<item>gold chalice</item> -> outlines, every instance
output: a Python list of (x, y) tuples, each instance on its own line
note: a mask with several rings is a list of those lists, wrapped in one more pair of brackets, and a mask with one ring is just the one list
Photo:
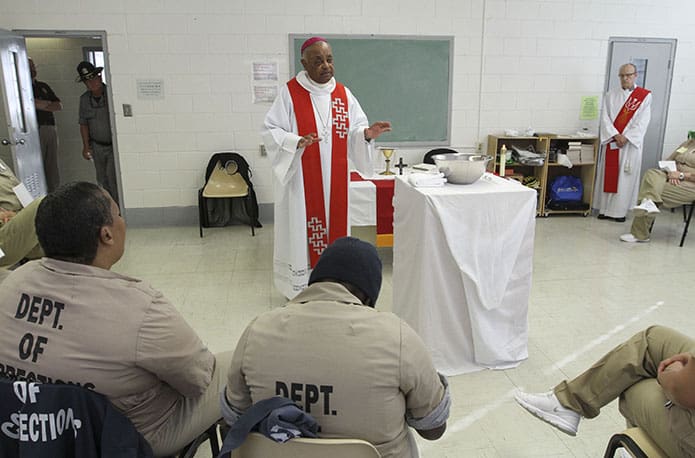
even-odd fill
[(385, 157), (386, 167), (385, 171), (381, 172), (380, 175), (394, 175), (394, 173), (390, 171), (390, 165), (391, 157), (392, 157), (395, 150), (392, 148), (386, 148), (380, 147), (382, 148), (379, 148), (383, 156)]

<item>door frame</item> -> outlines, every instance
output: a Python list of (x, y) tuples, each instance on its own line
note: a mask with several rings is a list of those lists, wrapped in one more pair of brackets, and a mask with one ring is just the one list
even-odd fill
[[(104, 67), (102, 71), (106, 74), (107, 80), (111, 83), (113, 80), (110, 73), (110, 60), (108, 48), (107, 34), (105, 30), (45, 30), (23, 29), (14, 29), (11, 31), (26, 38), (88, 38), (88, 37), (100, 39), (104, 53)], [(119, 196), (119, 200), (123, 209), (123, 187), (122, 183), (120, 161), (115, 118), (115, 108), (112, 83), (107, 85), (107, 98), (110, 102), (109, 113), (109, 119), (111, 127), (114, 158), (114, 165)]]
[[(677, 39), (673, 38), (630, 37), (609, 37), (606, 67), (606, 73), (604, 89), (604, 94), (608, 91), (611, 77), (615, 76), (610, 74), (613, 57), (614, 44), (618, 43), (661, 44), (666, 44), (670, 45), (670, 54), (668, 60), (668, 69), (666, 92), (664, 95), (664, 104), (662, 113), (652, 113), (652, 117), (659, 116), (663, 119), (663, 123), (657, 137), (657, 146), (660, 152), (659, 157), (663, 156), (663, 151), (666, 128), (667, 124), (674, 69), (675, 58), (677, 43)], [(644, 175), (645, 170), (640, 171)]]

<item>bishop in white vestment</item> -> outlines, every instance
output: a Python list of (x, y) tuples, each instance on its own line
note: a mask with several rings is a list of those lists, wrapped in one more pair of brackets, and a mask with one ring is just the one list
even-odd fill
[[(274, 192), (274, 282), (279, 291), (288, 298), (293, 298), (306, 287), (311, 270), (311, 264), (333, 238), (349, 234), (348, 196), (349, 172), (347, 168), (347, 157), (365, 177), (373, 174), (375, 154), (373, 143), (379, 135), (390, 130), (390, 122), (376, 122), (370, 126), (366, 116), (353, 94), (334, 79), (332, 51), (327, 42), (318, 36), (306, 41), (302, 48), (302, 63), (305, 69), (283, 87), (266, 115), (262, 131), (262, 136), (272, 165)], [(306, 162), (309, 151), (314, 151), (316, 162), (310, 167)], [(332, 232), (331, 219), (339, 220), (342, 229)], [(306, 127), (307, 118), (314, 130), (301, 129), (302, 121)], [(307, 206), (315, 214), (318, 218), (308, 216)], [(344, 101), (347, 106), (347, 121), (344, 117), (345, 112)], [(343, 88), (342, 96), (334, 95)], [(295, 106), (305, 99), (305, 105)], [(311, 186), (312, 178), (319, 182)]]
[[(607, 93), (604, 98), (600, 126), (600, 135), (601, 143), (598, 163), (593, 206), (599, 210), (599, 215), (623, 221), (629, 209), (636, 205), (640, 182), (643, 142), (650, 120), (651, 111), (650, 106), (652, 98), (651, 93), (646, 96), (621, 133), (614, 127), (614, 121), (635, 89), (636, 69), (632, 64), (624, 64), (620, 69), (621, 87), (615, 88)], [(616, 193), (604, 192), (605, 162), (605, 148), (608, 143), (615, 142), (621, 138), (625, 143), (620, 145), (619, 160), (618, 189)]]

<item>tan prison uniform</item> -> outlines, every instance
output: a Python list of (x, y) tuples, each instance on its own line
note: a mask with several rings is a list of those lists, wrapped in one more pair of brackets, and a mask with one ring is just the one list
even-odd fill
[[(661, 204), (665, 208), (672, 208), (691, 203), (695, 200), (695, 181), (684, 181), (676, 185), (667, 182), (667, 173), (657, 169), (650, 169), (643, 175), (638, 198), (639, 202), (646, 198)], [(677, 171), (695, 174), (695, 138), (683, 143), (667, 158), (676, 162)], [(645, 240), (649, 238), (650, 230), (657, 214), (649, 214), (645, 211), (636, 209), (630, 233), (640, 240)]]
[(679, 353), (695, 353), (695, 341), (669, 328), (658, 326), (653, 326), (637, 334), (611, 351), (584, 373), (572, 380), (561, 383), (553, 390), (561, 404), (587, 418), (593, 418), (599, 414), (599, 409), (620, 396), (619, 408), (621, 412), (631, 426), (640, 426), (670, 457), (695, 456), (695, 410), (673, 405), (667, 405), (667, 399), (657, 380), (657, 369), (660, 362)]
[(0, 259), (0, 267), (9, 267), (26, 257), (32, 259), (41, 257), (43, 253), (39, 245), (34, 224), (36, 212), (41, 199), (36, 199), (24, 209), (13, 190), (14, 187), (20, 184), (13, 171), (0, 159), (0, 208), (17, 213), (14, 217), (4, 224), (0, 219), (0, 249), (4, 254)]
[(407, 324), (392, 313), (380, 312), (363, 305), (341, 285), (334, 283), (314, 283), (285, 306), (261, 315), (246, 328), (236, 348), (229, 374), (226, 395), (232, 407), (242, 411), (259, 401), (277, 395), (289, 398), (305, 411), (315, 417), (322, 429), (321, 437), (346, 437), (367, 440), (376, 446), (382, 457), (413, 457), (408, 437), (410, 433), (405, 418), (407, 411), (415, 418), (424, 417), (434, 410), (443, 398), (444, 390), (430, 357), (419, 337)]
[[(221, 417), (218, 401), (222, 383), (212, 381), (215, 358), (170, 302), (159, 292), (138, 280), (96, 267), (44, 258), (26, 264), (11, 273), (3, 282), (0, 303), (0, 376), (51, 383), (74, 382), (106, 395), (118, 410), (122, 411), (150, 443), (156, 455), (173, 453)], [(186, 423), (191, 415), (181, 418), (181, 410), (193, 411), (197, 408), (207, 409), (207, 425), (191, 433)], [(166, 443), (171, 429), (178, 431), (177, 444)]]

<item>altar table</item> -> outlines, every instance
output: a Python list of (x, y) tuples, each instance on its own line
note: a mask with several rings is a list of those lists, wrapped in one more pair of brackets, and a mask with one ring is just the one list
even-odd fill
[(486, 173), (481, 179), (470, 185), (447, 184), (437, 188), (416, 188), (410, 185), (405, 177), (397, 177), (395, 184), (393, 270), (393, 311), (407, 321), (421, 337), (431, 353), (436, 368), (446, 375), (457, 375), (486, 368), (499, 369), (514, 367), (528, 357), (528, 331), (527, 314), (531, 283), (537, 192), (518, 183)]

